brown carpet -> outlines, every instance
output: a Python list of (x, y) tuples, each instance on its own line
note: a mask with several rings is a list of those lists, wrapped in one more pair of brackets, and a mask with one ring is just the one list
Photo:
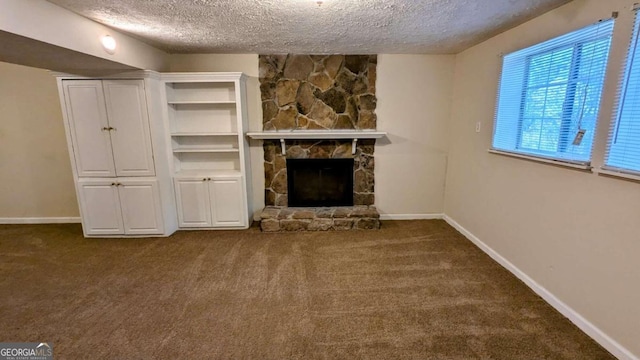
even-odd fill
[(262, 234), (255, 228), (245, 231), (202, 231), (180, 232), (169, 238), (141, 239), (83, 239), (79, 225), (0, 225), (0, 341), (53, 341), (55, 359), (406, 359), (607, 359), (614, 358), (510, 274), (441, 220), (384, 222), (381, 231), (292, 233)]

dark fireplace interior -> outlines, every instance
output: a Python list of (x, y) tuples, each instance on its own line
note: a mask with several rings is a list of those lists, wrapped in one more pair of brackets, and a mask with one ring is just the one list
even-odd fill
[(296, 159), (290, 158), (286, 160), (288, 188), (288, 206), (293, 207), (350, 206), (354, 206), (353, 195), (353, 185), (354, 159), (350, 158), (332, 159)]

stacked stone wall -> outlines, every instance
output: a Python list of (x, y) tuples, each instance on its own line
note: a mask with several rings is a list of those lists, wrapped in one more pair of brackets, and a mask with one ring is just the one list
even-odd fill
[[(376, 103), (375, 88), (377, 59), (377, 55), (260, 55), (259, 59), (260, 83), (263, 113), (263, 127), (264, 131), (275, 130), (371, 130), (376, 129), (377, 118), (375, 113)], [(354, 205), (373, 205), (375, 201), (374, 192), (374, 148), (375, 140), (359, 140), (356, 153), (352, 155), (352, 141), (288, 141), (286, 154), (282, 155), (279, 141), (264, 140), (265, 193), (265, 205), (270, 206), (287, 206), (287, 191), (286, 158), (354, 158)]]

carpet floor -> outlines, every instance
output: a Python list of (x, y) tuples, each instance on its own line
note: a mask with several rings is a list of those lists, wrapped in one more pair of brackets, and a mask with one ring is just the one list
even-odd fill
[(130, 239), (84, 239), (79, 224), (49, 225), (0, 225), (0, 342), (52, 342), (56, 359), (509, 359), (614, 359), (611, 355), (509, 273), (442, 220), (422, 221), (386, 221), (380, 231), (291, 233), (262, 233), (255, 227), (245, 231), (181, 231), (168, 238)]

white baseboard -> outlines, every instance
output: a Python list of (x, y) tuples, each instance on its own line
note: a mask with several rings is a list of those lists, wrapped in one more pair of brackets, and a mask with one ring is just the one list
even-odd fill
[(426, 220), (439, 219), (443, 219), (444, 214), (440, 213), (433, 214), (380, 214), (380, 220)]
[(454, 220), (445, 214), (443, 218), (446, 222), (457, 230), (493, 259), (521, 280), (537, 294), (589, 336), (619, 359), (630, 360), (640, 360), (627, 349), (614, 340), (593, 324), (591, 323), (569, 306), (560, 300), (552, 293), (543, 287), (514, 265)]
[(27, 218), (0, 218), (0, 224), (43, 224), (66, 223), (81, 223), (80, 217), (29, 217)]

